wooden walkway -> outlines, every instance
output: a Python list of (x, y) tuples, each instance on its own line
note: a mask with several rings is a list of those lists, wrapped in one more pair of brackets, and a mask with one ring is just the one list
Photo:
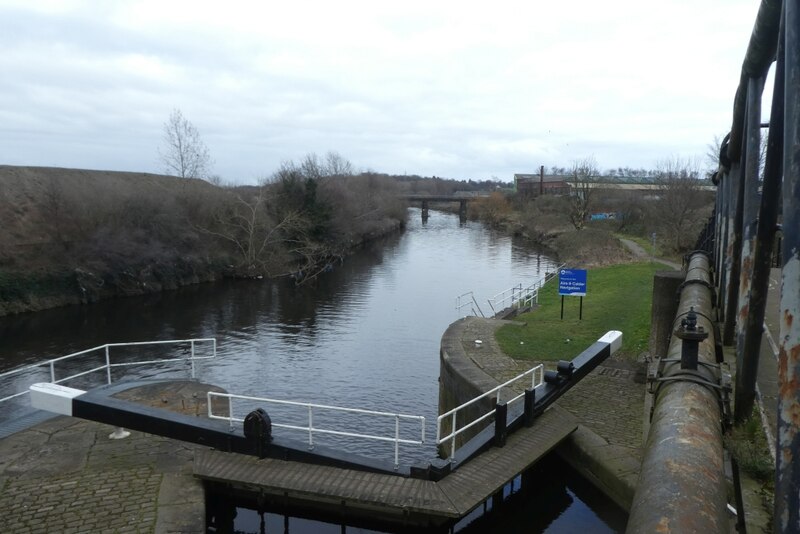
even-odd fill
[(437, 482), (273, 459), (259, 459), (252, 456), (209, 450), (197, 450), (194, 462), (194, 475), (201, 479), (224, 484), (229, 487), (276, 499), (282, 503), (314, 508), (331, 508), (369, 515), (374, 518), (401, 521), (407, 524), (435, 525), (459, 518), (470, 512), (550, 451), (578, 427), (574, 416), (554, 405), (541, 416), (531, 428), (522, 428), (509, 435), (505, 447), (489, 449)]

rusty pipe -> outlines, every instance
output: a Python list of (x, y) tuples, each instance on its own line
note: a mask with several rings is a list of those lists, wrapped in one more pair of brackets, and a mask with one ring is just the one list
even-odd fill
[(666, 360), (675, 360), (664, 365), (654, 403), (654, 408), (639, 479), (633, 501), (627, 528), (627, 533), (677, 532), (703, 532), (707, 534), (729, 531), (723, 456), (721, 414), (719, 400), (715, 388), (702, 382), (719, 384), (716, 367), (714, 329), (711, 321), (712, 303), (708, 256), (697, 252), (690, 259), (678, 306), (677, 322), (693, 308), (698, 313), (697, 324), (710, 335), (698, 345), (698, 359), (700, 363), (696, 374), (680, 368), (682, 341), (673, 334)]

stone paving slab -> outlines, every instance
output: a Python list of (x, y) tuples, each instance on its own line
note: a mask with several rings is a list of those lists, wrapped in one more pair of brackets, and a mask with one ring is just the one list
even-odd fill
[[(202, 483), (191, 476), (195, 445), (135, 431), (124, 440), (112, 440), (108, 437), (114, 430), (112, 426), (61, 416), (0, 440), (0, 532), (26, 533), (53, 532), (152, 532), (205, 532), (205, 509)], [(148, 386), (121, 393), (129, 400), (139, 401), (184, 413), (205, 414), (205, 393), (211, 387), (191, 381), (179, 381)]]

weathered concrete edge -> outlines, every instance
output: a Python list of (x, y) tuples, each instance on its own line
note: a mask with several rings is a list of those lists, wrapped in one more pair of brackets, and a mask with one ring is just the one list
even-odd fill
[(555, 450), (569, 465), (626, 511), (630, 511), (639, 475), (640, 463), (628, 448), (611, 444), (590, 429), (583, 425), (579, 425), (578, 429)]
[(466, 386), (480, 394), (497, 386), (499, 381), (478, 367), (473, 360), (468, 357), (462, 343), (462, 337), (468, 318), (463, 318), (451, 324), (445, 332), (441, 340), (440, 365), (450, 370), (465, 382)]
[[(584, 425), (579, 425), (578, 429), (560, 445), (556, 448), (556, 452), (580, 474), (626, 511), (630, 510), (638, 478), (640, 464), (627, 448), (610, 444), (603, 438)], [(477, 395), (496, 387), (500, 382), (477, 366), (465, 351), (462, 340), (467, 318), (452, 323), (444, 333), (441, 340), (440, 357), (440, 392), (439, 405), (440, 413), (444, 413), (453, 407), (446, 400), (454, 396), (456, 405), (467, 401)], [(493, 332), (507, 321), (492, 320)], [(482, 320), (476, 317), (469, 320)]]

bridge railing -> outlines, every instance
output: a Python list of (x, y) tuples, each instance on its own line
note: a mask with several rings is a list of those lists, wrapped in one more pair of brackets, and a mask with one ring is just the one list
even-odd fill
[[(50, 383), (61, 384), (82, 377), (105, 371), (105, 383), (112, 384), (112, 370), (116, 368), (176, 362), (189, 362), (191, 367), (191, 377), (195, 378), (196, 372), (195, 361), (216, 358), (216, 338), (195, 338), (190, 339), (138, 342), (111, 343), (95, 347), (8, 371), (0, 374), (0, 385), (15, 381), (18, 392), (0, 398), (1, 403), (30, 394), (29, 387), (34, 383), (43, 381), (43, 373)], [(112, 349), (124, 347), (158, 346), (161, 345), (188, 346), (188, 354), (175, 357), (144, 360), (112, 362)], [(89, 367), (60, 377), (61, 367), (71, 363), (74, 367), (79, 358), (89, 362)], [(196, 351), (197, 345), (211, 344), (211, 355), (197, 355)], [(30, 377), (27, 381), (26, 375)]]
[[(214, 419), (227, 420), (232, 430), (235, 424), (243, 424), (245, 415), (237, 417), (234, 410), (234, 400), (246, 401), (264, 404), (302, 408), (305, 413), (305, 426), (298, 424), (277, 423), (272, 420), (272, 427), (307, 432), (308, 446), (310, 450), (314, 448), (314, 434), (320, 434), (363, 439), (375, 441), (390, 442), (394, 444), (394, 463), (396, 470), (399, 466), (399, 449), (401, 444), (414, 445), (423, 445), (425, 441), (425, 417), (420, 416), (343, 407), (232, 394), (212, 392), (208, 393), (208, 417)], [(346, 431), (319, 427), (315, 426), (315, 416), (321, 411), (365, 415), (394, 421), (394, 435), (389, 436)], [(410, 439), (401, 437), (401, 421), (417, 421), (419, 425), (419, 439)], [(214, 414), (213, 398), (227, 399), (226, 414)]]
[[(438, 447), (451, 440), (451, 460), (455, 453), (456, 447), (456, 437), (495, 415), (496, 408), (493, 408), (475, 419), (459, 428), (457, 417), (459, 412), (487, 398), (495, 397), (496, 403), (500, 403), (502, 391), (516, 384), (523, 383), (529, 380), (532, 389), (543, 383), (544, 373), (544, 365), (540, 364), (519, 375), (441, 415), (437, 419), (437, 428), (436, 443)], [(512, 397), (507, 402), (508, 407), (524, 398), (524, 393)], [(442, 436), (442, 425), (449, 420), (451, 430), (449, 434)]]

